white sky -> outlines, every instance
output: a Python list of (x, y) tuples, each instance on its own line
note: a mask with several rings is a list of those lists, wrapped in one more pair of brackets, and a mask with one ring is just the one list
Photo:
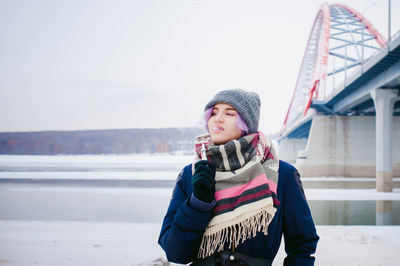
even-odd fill
[[(162, 127), (199, 126), (204, 105), (217, 91), (230, 88), (241, 88), (259, 92), (262, 102), (260, 128), (267, 133), (279, 132), (289, 105), (312, 23), (322, 1), (316, 0), (299, 1), (295, 0), (278, 1), (254, 0), (196, 0), (91, 1), (85, 0), (63, 1), (14, 1), (0, 0), (0, 131), (24, 131)], [(383, 35), (387, 37), (387, 0), (350, 0), (342, 2), (364, 14)], [(400, 29), (400, 19), (393, 10), (400, 10), (400, 0), (392, 0), (392, 35)]]

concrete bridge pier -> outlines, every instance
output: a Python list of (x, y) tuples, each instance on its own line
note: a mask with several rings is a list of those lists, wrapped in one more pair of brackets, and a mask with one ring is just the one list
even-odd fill
[(393, 186), (393, 145), (392, 135), (393, 125), (393, 119), (394, 99), (397, 97), (398, 91), (390, 89), (379, 89), (381, 88), (371, 91), (371, 96), (374, 102), (376, 114), (376, 188), (378, 192), (392, 192)]
[(298, 157), (298, 152), (305, 149), (307, 144), (307, 138), (293, 138), (291, 139), (285, 138), (280, 140), (279, 145), (279, 158), (285, 161), (292, 163), (296, 163), (297, 155)]

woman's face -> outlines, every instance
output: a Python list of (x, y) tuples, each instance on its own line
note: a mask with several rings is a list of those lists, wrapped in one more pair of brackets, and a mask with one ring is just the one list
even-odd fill
[(212, 142), (217, 145), (224, 144), (231, 140), (241, 137), (241, 129), (237, 128), (236, 123), (238, 116), (237, 111), (230, 105), (226, 103), (219, 103), (214, 106), (211, 115), (208, 121), (208, 130), (211, 137)]

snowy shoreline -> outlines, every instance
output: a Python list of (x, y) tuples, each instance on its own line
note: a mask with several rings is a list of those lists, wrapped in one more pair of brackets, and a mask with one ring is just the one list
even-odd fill
[[(0, 264), (17, 266), (34, 265), (50, 266), (55, 265), (61, 266), (66, 265), (97, 265), (130, 266), (154, 260), (161, 257), (165, 258), (164, 253), (157, 243), (158, 234), (161, 227), (160, 223), (71, 222), (58, 221), (54, 222), (42, 221), (10, 221), (0, 220)], [(316, 265), (361, 265), (365, 266), (390, 265), (396, 265), (400, 259), (400, 226), (317, 226), (317, 231), (321, 238), (316, 253)], [(275, 260), (273, 265), (281, 265), (285, 256), (282, 241), (281, 248)]]

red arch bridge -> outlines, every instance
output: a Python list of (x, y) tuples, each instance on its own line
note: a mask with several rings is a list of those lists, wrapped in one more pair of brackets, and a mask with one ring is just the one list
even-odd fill
[(392, 191), (393, 187), (400, 185), (400, 155), (400, 32), (396, 33), (389, 42), (363, 15), (346, 5), (323, 3), (317, 13), (307, 43), (291, 102), (280, 133), (279, 143), (281, 158), (295, 163), (303, 176), (376, 177), (376, 187), (378, 191)]

